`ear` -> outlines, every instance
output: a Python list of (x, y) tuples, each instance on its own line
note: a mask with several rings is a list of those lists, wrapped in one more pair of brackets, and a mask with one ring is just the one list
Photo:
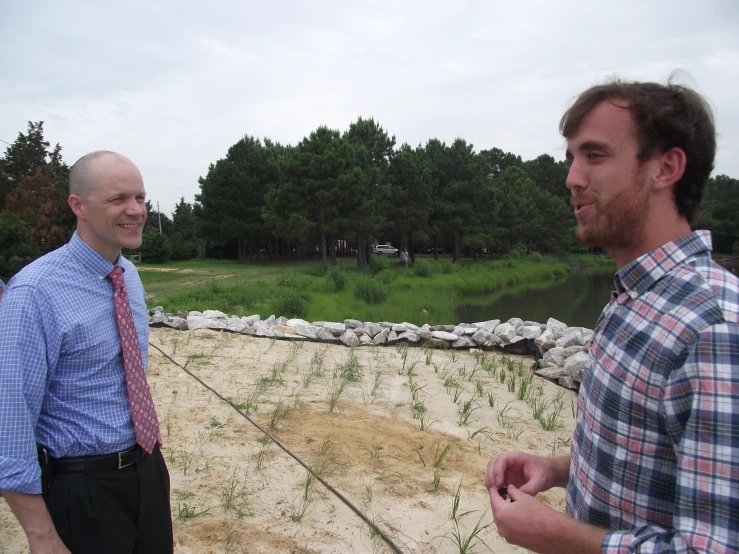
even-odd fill
[(85, 219), (85, 215), (84, 202), (80, 196), (76, 194), (70, 194), (68, 198), (68, 204), (75, 215), (79, 219)]
[(686, 154), (681, 148), (673, 147), (655, 158), (656, 165), (654, 177), (654, 187), (660, 190), (672, 187), (684, 175), (686, 164)]

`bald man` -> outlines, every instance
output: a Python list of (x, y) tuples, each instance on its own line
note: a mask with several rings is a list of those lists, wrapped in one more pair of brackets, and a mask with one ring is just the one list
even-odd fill
[(135, 267), (121, 255), (121, 248), (139, 248), (146, 216), (145, 191), (141, 173), (129, 159), (113, 152), (101, 151), (86, 155), (71, 167), (69, 205), (77, 218), (77, 229), (69, 243), (29, 264), (9, 282), (0, 306), (0, 403), (0, 491), (26, 532), (31, 554), (52, 553), (160, 554), (173, 552), (168, 472), (159, 448), (158, 423), (144, 374), (147, 362), (149, 333), (144, 289)]

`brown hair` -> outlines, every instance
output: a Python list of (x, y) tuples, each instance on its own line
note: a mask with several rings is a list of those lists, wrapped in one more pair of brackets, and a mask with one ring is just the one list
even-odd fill
[(637, 127), (639, 144), (639, 160), (645, 161), (674, 147), (682, 148), (686, 156), (686, 167), (683, 175), (674, 187), (674, 197), (679, 214), (687, 219), (691, 225), (697, 222), (706, 184), (713, 167), (716, 149), (715, 127), (711, 108), (702, 96), (687, 87), (670, 83), (663, 85), (655, 83), (626, 82), (614, 80), (605, 84), (592, 87), (581, 94), (562, 117), (559, 127), (561, 134), (566, 138), (572, 137), (577, 131), (583, 120), (594, 107), (603, 101), (625, 100)]

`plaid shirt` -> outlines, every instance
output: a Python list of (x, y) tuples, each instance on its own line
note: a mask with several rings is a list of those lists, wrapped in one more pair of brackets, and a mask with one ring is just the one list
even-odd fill
[(590, 352), (591, 370), (584, 376), (578, 402), (577, 424), (572, 445), (570, 478), (567, 490), (567, 510), (575, 519), (611, 530), (601, 546), (604, 553), (648, 552), (673, 553), (703, 552), (720, 553), (739, 552), (739, 280), (710, 260), (711, 236), (705, 231), (691, 233), (643, 256), (620, 269), (615, 277), (616, 290), (597, 322)]

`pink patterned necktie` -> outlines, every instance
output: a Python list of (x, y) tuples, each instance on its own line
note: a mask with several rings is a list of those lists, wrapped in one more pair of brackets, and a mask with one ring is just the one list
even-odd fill
[(114, 303), (121, 344), (127, 390), (135, 433), (136, 441), (147, 453), (151, 453), (158, 437), (159, 431), (159, 424), (145, 374), (137, 335), (132, 316), (124, 281), (122, 267), (115, 266), (108, 276), (114, 285)]

